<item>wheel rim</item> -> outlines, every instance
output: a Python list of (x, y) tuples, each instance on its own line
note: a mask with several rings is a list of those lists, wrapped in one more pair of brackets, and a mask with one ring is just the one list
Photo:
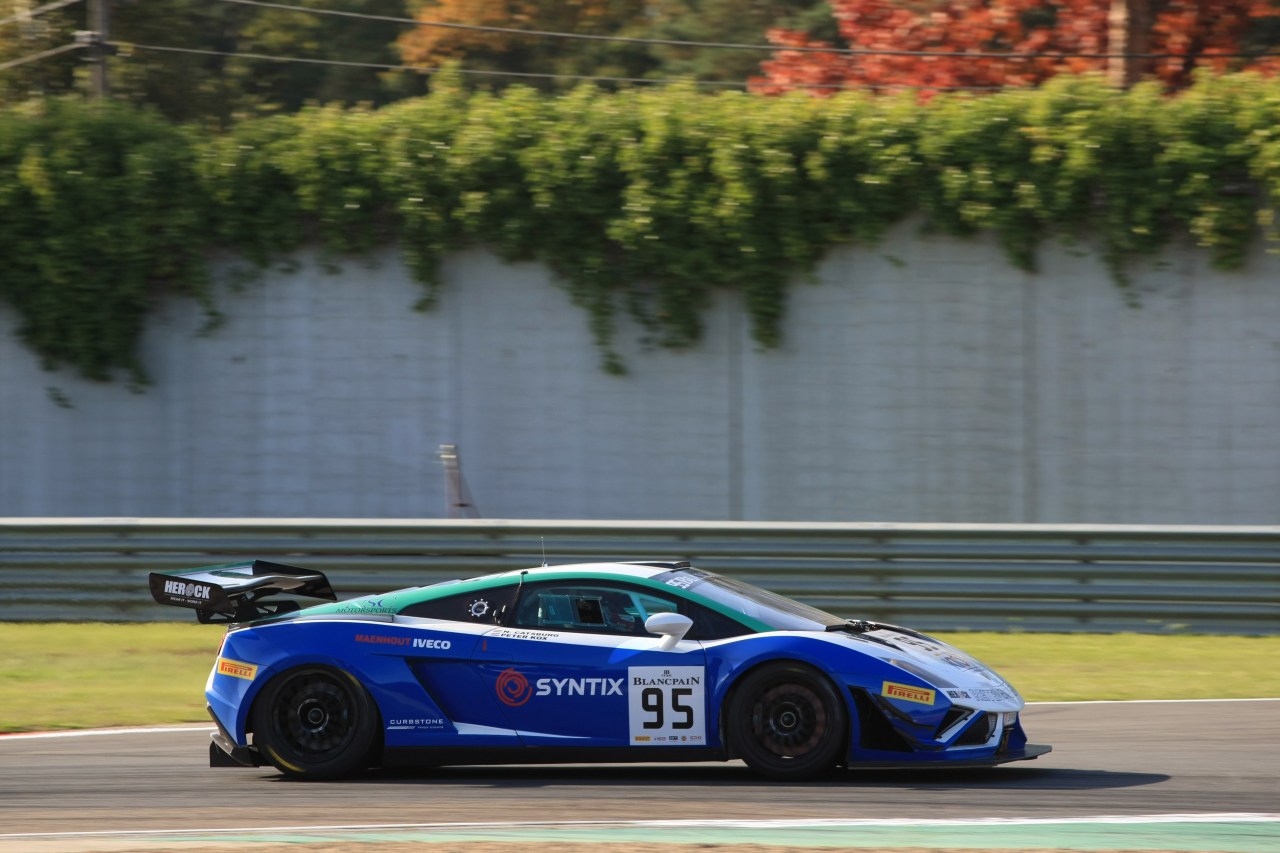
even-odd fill
[(804, 684), (788, 683), (774, 686), (763, 692), (753, 705), (751, 727), (756, 743), (770, 754), (784, 758), (795, 758), (805, 755), (821, 743), (829, 731), (828, 714), (825, 706), (818, 694)]
[(283, 685), (274, 704), (272, 715), (273, 741), (306, 762), (317, 762), (342, 753), (355, 736), (357, 723), (354, 697), (348, 687), (325, 673), (310, 672), (296, 675)]

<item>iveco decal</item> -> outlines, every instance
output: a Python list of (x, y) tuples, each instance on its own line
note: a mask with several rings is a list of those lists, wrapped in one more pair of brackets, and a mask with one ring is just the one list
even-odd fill
[(411, 646), (415, 648), (447, 650), (451, 648), (451, 641), (443, 639), (419, 638), (412, 638), (405, 636), (397, 636), (370, 634), (355, 634), (355, 641), (361, 643), (401, 646)]

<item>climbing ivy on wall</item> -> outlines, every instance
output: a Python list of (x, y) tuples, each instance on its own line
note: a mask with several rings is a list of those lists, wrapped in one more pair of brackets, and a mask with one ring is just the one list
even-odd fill
[(50, 101), (0, 113), (0, 296), (14, 305), (21, 316), (19, 335), (50, 366), (72, 363), (87, 377), (105, 381), (119, 368), (141, 383), (146, 376), (137, 354), (137, 341), (153, 300), (165, 290), (204, 295), (204, 226), (208, 210), (190, 158), (196, 140), (186, 131), (145, 113), (112, 107), (92, 111), (73, 101)]
[(308, 108), (295, 115), (249, 120), (213, 137), (125, 106), (52, 99), (0, 113), (0, 296), (18, 309), (22, 339), (49, 365), (68, 364), (94, 380), (125, 374), (145, 382), (136, 347), (149, 310), (156, 300), (175, 292), (208, 300), (205, 263), (212, 252), (229, 250), (260, 264), (313, 242), (336, 254), (360, 253), (385, 242), (398, 242), (429, 306), (439, 288), (438, 261), (469, 241), (487, 245), (509, 259), (547, 263), (587, 315), (609, 371), (624, 369), (612, 347), (617, 311), (631, 311), (662, 346), (688, 348), (700, 338), (703, 310), (716, 288), (740, 290), (758, 343), (775, 346), (783, 334), (787, 289), (836, 244), (875, 241), (890, 225), (915, 212), (931, 227), (955, 234), (994, 233), (1017, 266), (1034, 270), (1037, 245), (1049, 236), (1093, 233), (1120, 282), (1129, 259), (1183, 237), (1209, 249), (1219, 267), (1238, 268), (1257, 233), (1277, 237), (1274, 207), (1280, 196), (1280, 83), (1248, 76), (1207, 77), (1172, 99), (1151, 86), (1118, 93), (1092, 77), (1058, 77), (1039, 90), (939, 97), (922, 106), (913, 99), (850, 93), (831, 98), (704, 94), (687, 87), (604, 93), (587, 87), (558, 97), (520, 88), (472, 95), (441, 79), (430, 96), (372, 111)]

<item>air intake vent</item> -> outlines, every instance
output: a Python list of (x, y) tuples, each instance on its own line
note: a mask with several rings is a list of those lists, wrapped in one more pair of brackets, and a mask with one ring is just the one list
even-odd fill
[(958, 746), (965, 745), (971, 746), (986, 744), (991, 740), (999, 724), (1000, 714), (986, 713), (976, 719), (966, 730), (954, 744)]

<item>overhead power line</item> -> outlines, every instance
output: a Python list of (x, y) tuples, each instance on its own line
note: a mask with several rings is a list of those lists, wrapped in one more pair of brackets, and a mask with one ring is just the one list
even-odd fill
[[(114, 41), (106, 43), (118, 49), (118, 55), (123, 57), (133, 50), (149, 50), (153, 51), (329, 66), (365, 68), (374, 70), (434, 73), (443, 70), (439, 67), (389, 64), (297, 57), (132, 43)], [(470, 75), (583, 81), (594, 82), (670, 85), (680, 83), (728, 88), (745, 88), (751, 84), (744, 81), (704, 81), (683, 79), (663, 79), (489, 70), (456, 68), (457, 73)], [(788, 84), (790, 88), (837, 90), (869, 90), (892, 89), (941, 91), (994, 91), (1010, 88), (1006, 86), (938, 86), (884, 83), (880, 84)]]
[(16, 59), (7, 61), (0, 63), (0, 71), (2, 71), (34, 61), (54, 56), (68, 51), (82, 48), (87, 45), (77, 43), (69, 43), (61, 46)]
[(6, 18), (0, 18), (0, 26), (29, 20), (41, 14), (80, 2), (83, 0), (53, 0), (55, 1), (25, 12), (16, 14)]
[[(659, 46), (763, 51), (770, 52), (805, 52), (857, 56), (926, 57), (990, 59), (1153, 59), (1186, 58), (1187, 54), (1169, 53), (1045, 52), (951, 51), (898, 50), (871, 48), (851, 48), (710, 42), (647, 38), (534, 30), (378, 15), (337, 10), (313, 8), (262, 0), (219, 0), (241, 5), (347, 18), (419, 26), (540, 38), (570, 39)], [(1201, 53), (1194, 56), (1205, 59), (1280, 57), (1280, 50), (1248, 53)]]
[[(300, 63), (317, 65), (364, 68), (378, 70), (434, 73), (443, 70), (439, 67), (429, 66), (400, 65), (249, 53), (119, 42), (111, 42), (123, 54), (133, 49), (262, 60), (267, 61)], [(458, 73), (476, 75), (533, 78), (546, 78), (604, 82), (663, 84), (679, 82), (674, 80), (525, 72), (457, 68)], [(746, 86), (743, 82), (705, 81), (699, 85)]]

